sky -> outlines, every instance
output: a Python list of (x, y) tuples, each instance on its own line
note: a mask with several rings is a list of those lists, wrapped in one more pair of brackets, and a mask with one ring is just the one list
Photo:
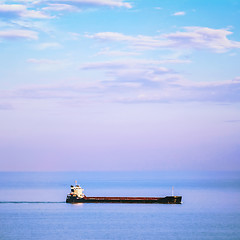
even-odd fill
[(227, 171), (240, 170), (240, 4), (239, 0), (83, 0), (0, 0), (0, 171), (113, 171), (194, 170)]

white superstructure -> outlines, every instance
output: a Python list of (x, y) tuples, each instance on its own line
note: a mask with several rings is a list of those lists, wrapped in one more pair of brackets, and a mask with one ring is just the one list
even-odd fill
[(75, 186), (71, 186), (71, 193), (69, 194), (74, 195), (75, 195), (80, 198), (82, 198), (86, 195), (83, 194), (84, 189), (82, 188), (78, 185), (77, 186), (77, 181), (75, 181)]

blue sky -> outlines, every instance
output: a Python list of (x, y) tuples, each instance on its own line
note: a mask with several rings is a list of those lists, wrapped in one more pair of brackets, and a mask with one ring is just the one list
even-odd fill
[(0, 171), (18, 171), (111, 170), (240, 170), (240, 70), (239, 66), (240, 58), (240, 2), (235, 0), (208, 1), (192, 0), (139, 0), (133, 1), (109, 0), (1, 0), (0, 5), (0, 116)]

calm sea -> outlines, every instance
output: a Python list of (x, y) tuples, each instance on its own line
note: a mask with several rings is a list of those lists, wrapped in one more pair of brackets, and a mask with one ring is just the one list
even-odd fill
[[(240, 239), (240, 172), (234, 172), (102, 172), (77, 172), (31, 173), (1, 173), (0, 174), (0, 240), (25, 240), (29, 239), (40, 240), (76, 240), (119, 239), (123, 240), (134, 239), (154, 240), (163, 239), (174, 240), (178, 239), (225, 240)], [(162, 196), (171, 195), (172, 186), (174, 186), (174, 195), (183, 195), (183, 204), (179, 205), (145, 204), (66, 204), (65, 199), (70, 189), (70, 185), (74, 183), (76, 179), (84, 189), (87, 196)]]

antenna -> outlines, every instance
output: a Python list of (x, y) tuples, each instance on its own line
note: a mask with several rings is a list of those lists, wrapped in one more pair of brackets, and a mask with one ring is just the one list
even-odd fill
[(172, 196), (174, 196), (174, 187), (172, 185)]

